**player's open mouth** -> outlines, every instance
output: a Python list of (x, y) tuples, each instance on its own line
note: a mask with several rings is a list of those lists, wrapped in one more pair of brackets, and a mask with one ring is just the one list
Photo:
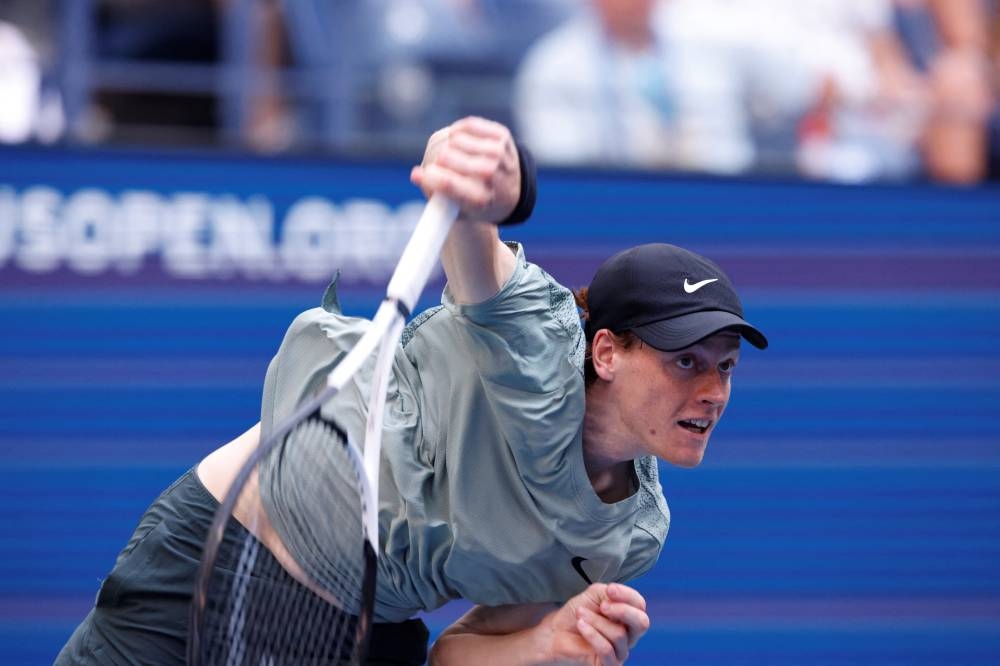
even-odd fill
[(692, 419), (690, 420), (682, 420), (678, 422), (679, 425), (689, 431), (699, 434), (703, 434), (708, 430), (712, 423), (712, 421), (707, 419)]

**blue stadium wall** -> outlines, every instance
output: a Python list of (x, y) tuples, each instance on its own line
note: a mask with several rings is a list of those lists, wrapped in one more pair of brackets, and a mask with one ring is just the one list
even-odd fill
[[(700, 469), (660, 469), (674, 524), (656, 569), (636, 582), (649, 601), (653, 627), (634, 653), (633, 664), (997, 664), (1000, 652), (1000, 189), (841, 187), (770, 181), (753, 182), (614, 173), (544, 171), (535, 219), (504, 234), (525, 243), (528, 256), (571, 287), (585, 284), (602, 257), (636, 242), (670, 241), (709, 255), (724, 266), (744, 294), (749, 317), (769, 334), (771, 349), (744, 351), (730, 408)], [(94, 599), (94, 594), (145, 507), (169, 481), (256, 420), (265, 366), (294, 314), (317, 303), (333, 269), (343, 266), (342, 299), (346, 311), (370, 316), (419, 200), (404, 164), (255, 159), (242, 156), (10, 149), (0, 152), (0, 606), (0, 662), (25, 665), (49, 663)], [(458, 606), (428, 616), (434, 632), (463, 608)], [(424, 299), (430, 305), (440, 292), (440, 280)]]

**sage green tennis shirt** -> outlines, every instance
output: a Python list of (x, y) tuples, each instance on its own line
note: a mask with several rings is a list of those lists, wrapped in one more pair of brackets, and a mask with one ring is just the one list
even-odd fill
[[(399, 621), (458, 597), (486, 605), (549, 601), (561, 603), (593, 582), (629, 581), (652, 567), (660, 553), (669, 526), (669, 514), (652, 457), (634, 461), (638, 488), (631, 497), (611, 505), (600, 501), (589, 482), (582, 457), (584, 394), (582, 364), (585, 341), (572, 294), (537, 266), (526, 261), (521, 245), (512, 245), (518, 264), (508, 283), (491, 299), (475, 305), (456, 305), (445, 288), (441, 306), (419, 315), (407, 327), (395, 358), (385, 416), (380, 483), (380, 552), (377, 585), (376, 621)], [(305, 388), (321, 380), (335, 361), (357, 341), (370, 322), (340, 315), (329, 291), (324, 306), (302, 313), (291, 325), (266, 377), (262, 413), (263, 434), (294, 409)], [(296, 469), (322, 467), (322, 452), (298, 452), (289, 447), (261, 465), (261, 493), (269, 514), (276, 504), (295, 502), (279, 489), (296, 484)], [(323, 408), (357, 443), (363, 442), (372, 360), (353, 382)], [(336, 540), (335, 526), (325, 526), (315, 507), (292, 505), (280, 512), (300, 519), (274, 525), (281, 535), (304, 524)], [(323, 559), (324, 553), (292, 551), (295, 557)], [(343, 470), (327, 470), (331, 484)], [(311, 543), (324, 541), (310, 533)]]

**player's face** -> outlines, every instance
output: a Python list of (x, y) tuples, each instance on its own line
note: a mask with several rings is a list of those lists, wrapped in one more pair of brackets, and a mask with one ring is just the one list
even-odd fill
[(630, 381), (623, 390), (623, 421), (631, 431), (631, 438), (637, 448), (636, 455), (651, 454), (678, 466), (693, 467), (701, 463), (710, 436), (721, 417), (730, 397), (732, 372), (738, 360), (740, 339), (737, 333), (721, 332), (680, 351), (661, 352), (645, 344), (631, 348), (626, 355)]

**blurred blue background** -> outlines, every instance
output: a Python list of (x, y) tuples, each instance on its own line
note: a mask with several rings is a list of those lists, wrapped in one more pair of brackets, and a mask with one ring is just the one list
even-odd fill
[[(547, 169), (540, 174), (540, 201), (532, 222), (504, 233), (526, 244), (527, 255), (569, 286), (585, 285), (599, 261), (620, 247), (651, 240), (672, 241), (713, 257), (726, 268), (743, 294), (748, 315), (772, 340), (766, 353), (747, 348), (736, 377), (733, 400), (701, 468), (660, 472), (674, 522), (656, 569), (636, 582), (649, 601), (653, 625), (630, 664), (996, 664), (1000, 655), (1000, 189), (818, 185), (785, 180), (743, 180), (632, 172)], [(0, 535), (0, 653), (5, 664), (48, 664), (83, 615), (145, 506), (175, 477), (256, 420), (265, 367), (294, 313), (318, 303), (326, 279), (337, 265), (344, 267), (342, 301), (351, 314), (372, 314), (420, 196), (407, 181), (408, 162), (248, 157), (240, 154), (20, 147), (0, 150)], [(461, 605), (428, 616), (435, 633), (458, 614)], [(438, 300), (439, 281), (425, 293), (425, 305)]]

